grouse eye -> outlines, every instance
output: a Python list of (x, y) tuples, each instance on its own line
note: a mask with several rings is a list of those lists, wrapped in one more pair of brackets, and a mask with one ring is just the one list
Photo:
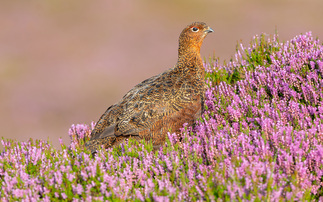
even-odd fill
[(197, 32), (199, 29), (195, 27), (193, 27), (192, 30), (193, 32)]

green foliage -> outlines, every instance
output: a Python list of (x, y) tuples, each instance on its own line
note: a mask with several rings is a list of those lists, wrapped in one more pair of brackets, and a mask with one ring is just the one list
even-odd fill
[[(214, 66), (215, 70), (211, 72), (206, 72), (206, 78), (212, 81), (213, 85), (216, 85), (222, 82), (232, 85), (236, 84), (236, 82), (245, 78), (246, 71), (255, 71), (257, 66), (263, 66), (267, 67), (272, 64), (271, 57), (273, 52), (280, 50), (279, 44), (279, 40), (268, 40), (265, 34), (261, 34), (260, 38), (256, 37), (250, 42), (249, 49), (242, 50), (237, 43), (236, 49), (237, 53), (238, 61), (231, 60), (227, 65), (225, 61), (223, 65), (218, 65), (218, 59), (214, 57), (210, 58), (208, 62), (210, 66)], [(240, 60), (248, 61), (246, 65), (241, 64)], [(274, 37), (272, 35), (269, 39)], [(239, 54), (241, 55), (239, 59)], [(228, 67), (230, 68), (223, 68)]]

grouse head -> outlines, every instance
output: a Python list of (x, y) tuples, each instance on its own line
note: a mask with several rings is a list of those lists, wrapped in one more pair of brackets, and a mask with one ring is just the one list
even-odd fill
[(206, 25), (206, 23), (202, 22), (195, 22), (191, 24), (184, 28), (180, 35), (179, 40), (179, 56), (184, 55), (191, 52), (195, 52), (199, 54), (200, 52), (200, 48), (204, 39), (207, 35), (209, 33), (214, 32), (213, 29)]

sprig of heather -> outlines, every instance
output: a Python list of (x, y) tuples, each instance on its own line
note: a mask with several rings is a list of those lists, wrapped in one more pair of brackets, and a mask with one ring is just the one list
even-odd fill
[(67, 147), (62, 143), (62, 150), (57, 150), (45, 141), (16, 142), (11, 140), (1, 140), (4, 150), (0, 156), (0, 201), (107, 201), (214, 201), (220, 199), (226, 201), (272, 201), (319, 200), (323, 193), (323, 117), (322, 99), (323, 49), (319, 41), (313, 38), (310, 32), (284, 43), (280, 43), (276, 35), (272, 37), (256, 36), (248, 47), (240, 46), (235, 57), (227, 64), (220, 65), (217, 61), (206, 64), (208, 88), (205, 101), (206, 111), (193, 128), (184, 125), (180, 134), (169, 134), (164, 146), (154, 153), (151, 143), (130, 140), (117, 147), (99, 151), (94, 157), (83, 146), (95, 124), (89, 126), (84, 124), (72, 125), (69, 131), (71, 142)]

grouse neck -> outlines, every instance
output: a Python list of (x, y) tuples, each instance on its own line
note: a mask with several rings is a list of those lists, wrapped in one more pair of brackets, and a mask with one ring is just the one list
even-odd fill
[(179, 55), (176, 67), (181, 70), (186, 72), (187, 70), (191, 72), (195, 72), (199, 74), (204, 74), (204, 68), (202, 59), (199, 52), (194, 52), (190, 51), (185, 53), (187, 54)]
[(200, 52), (201, 51), (190, 48), (189, 50), (181, 50), (179, 47), (178, 56), (178, 61), (188, 60), (192, 60), (190, 59), (195, 58), (202, 61), (200, 54)]
[(182, 53), (184, 54), (179, 54), (178, 57), (178, 63), (191, 63), (193, 62), (202, 63), (202, 59), (200, 53), (195, 51), (190, 51), (188, 52), (189, 51)]
[(179, 58), (186, 55), (200, 55), (200, 47), (198, 46), (189, 46), (181, 45), (180, 43), (178, 50), (178, 54)]

